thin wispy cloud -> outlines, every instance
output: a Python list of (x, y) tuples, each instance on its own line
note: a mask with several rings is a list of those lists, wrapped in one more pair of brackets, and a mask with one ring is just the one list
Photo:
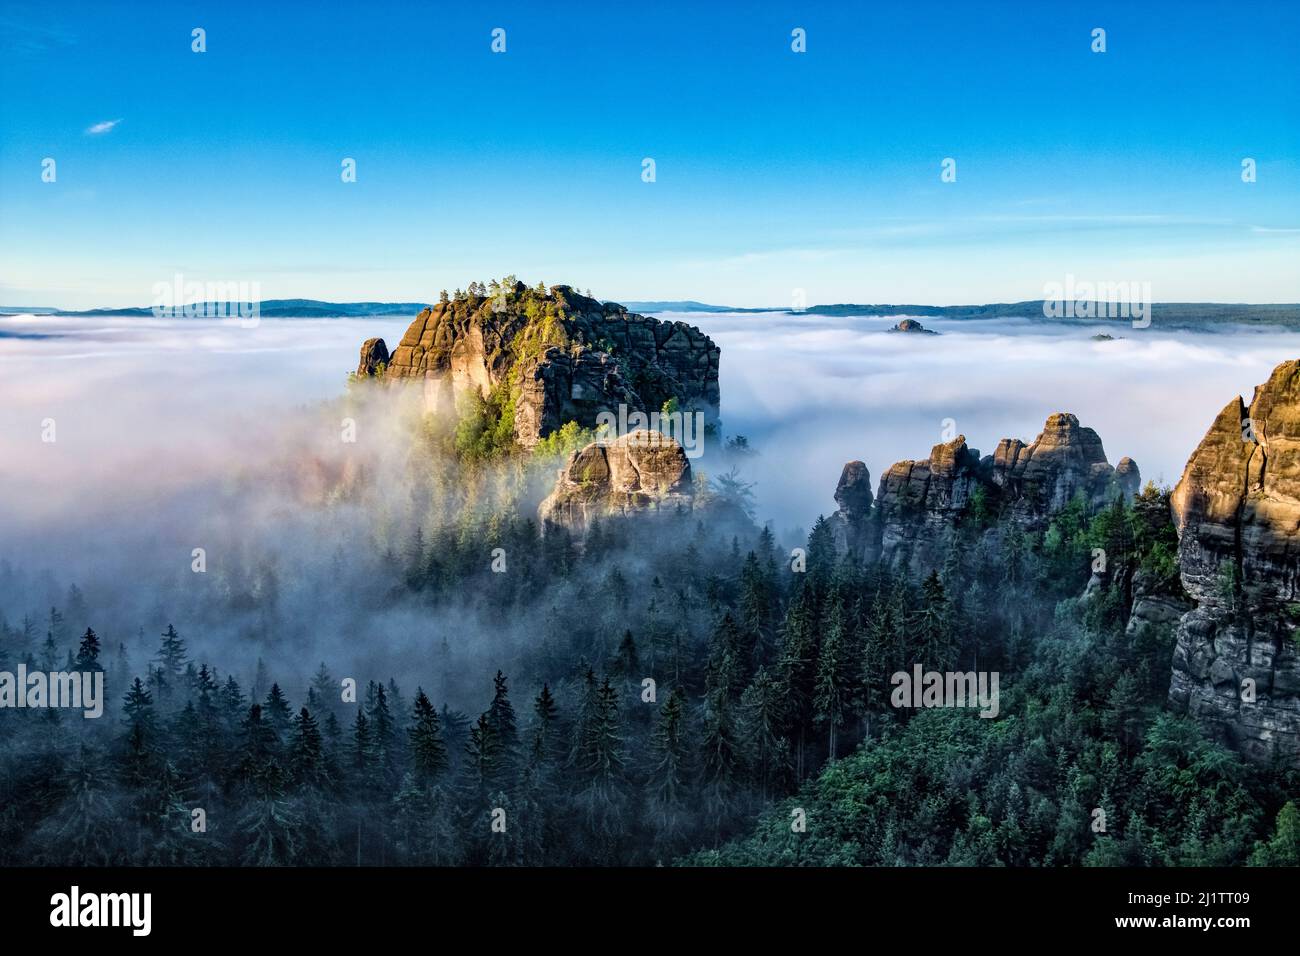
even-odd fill
[(86, 133), (92, 135), (99, 135), (107, 133), (116, 127), (122, 120), (120, 119), (116, 119), (99, 122), (87, 128)]
[(59, 27), (36, 23), (22, 22), (15, 17), (0, 17), (0, 49), (5, 55), (38, 56), (60, 51), (76, 44), (77, 40), (74, 34)]

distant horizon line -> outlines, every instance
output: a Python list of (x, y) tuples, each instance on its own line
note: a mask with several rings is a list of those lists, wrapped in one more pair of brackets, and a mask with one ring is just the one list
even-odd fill
[[(914, 302), (859, 302), (847, 301), (818, 303), (798, 308), (791, 306), (730, 306), (690, 299), (615, 299), (592, 296), (603, 304), (618, 304), (629, 310), (662, 311), (702, 311), (748, 313), (782, 313), (801, 314), (824, 309), (917, 309), (950, 311), (1040, 306), (1045, 302), (1083, 302), (1104, 303), (1105, 299), (1089, 298), (1064, 299), (1060, 298), (958, 303), (945, 305)], [(403, 315), (411, 309), (431, 308), (437, 300), (391, 301), (376, 299), (345, 301), (325, 300), (302, 297), (283, 297), (255, 300), (258, 305), (281, 309), (300, 304), (305, 309), (350, 308), (357, 311), (330, 317), (377, 317)], [(121, 316), (152, 315), (155, 310), (153, 306), (109, 306), (75, 309), (61, 307), (0, 304), (0, 310), (7, 314), (70, 316), (117, 315)], [(1300, 308), (1300, 302), (1255, 302), (1212, 300), (1180, 301), (1152, 301), (1155, 306), (1204, 306), (1258, 308)], [(223, 300), (201, 300), (188, 304), (201, 305), (217, 304)]]

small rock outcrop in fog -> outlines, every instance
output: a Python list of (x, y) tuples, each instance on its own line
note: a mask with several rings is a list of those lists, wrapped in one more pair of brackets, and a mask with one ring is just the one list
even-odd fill
[(370, 338), (362, 345), (359, 365), (356, 373), (358, 377), (370, 377), (381, 373), (388, 363), (390, 358), (385, 342), (382, 338)]
[(421, 311), (390, 356), (382, 340), (370, 339), (363, 348), (359, 376), (374, 376), (382, 362), (384, 381), (414, 380), (424, 386), (426, 406), (433, 411), (453, 409), (456, 396), (472, 388), (485, 398), (496, 388), (508, 389), (513, 399), (514, 439), (527, 449), (571, 420), (586, 428), (593, 428), (601, 411), (617, 415), (621, 404), (630, 412), (657, 413), (672, 399), (682, 412), (702, 412), (706, 426), (716, 422), (720, 398), (718, 380), (720, 350), (698, 329), (683, 322), (666, 322), (632, 313), (615, 303), (602, 303), (561, 284), (542, 291), (516, 283), (509, 288), (479, 289)]
[(1179, 622), (1169, 697), (1172, 706), (1195, 717), (1258, 761), (1277, 759), (1293, 766), (1300, 765), (1300, 657), (1297, 643), (1300, 588), (1300, 360), (1279, 364), (1266, 383), (1258, 387), (1249, 406), (1234, 397), (1218, 416), (1191, 457), (1170, 501), (1179, 538), (1178, 561), (1183, 587), (1198, 604)]
[(837, 549), (860, 554), (867, 543), (863, 538), (869, 527), (873, 500), (870, 484), (870, 472), (862, 461), (851, 461), (844, 466), (834, 497), (839, 507), (831, 519)]
[(920, 334), (937, 335), (940, 334), (933, 330), (927, 329), (918, 321), (914, 319), (903, 319), (887, 331), (894, 333)]
[(559, 472), (556, 486), (538, 509), (543, 525), (556, 524), (571, 529), (584, 529), (597, 519), (643, 515), (670, 515), (690, 512), (693, 505), (692, 475), (689, 461), (682, 446), (674, 439), (658, 431), (638, 430), (615, 440), (594, 442), (572, 453), (567, 463)]

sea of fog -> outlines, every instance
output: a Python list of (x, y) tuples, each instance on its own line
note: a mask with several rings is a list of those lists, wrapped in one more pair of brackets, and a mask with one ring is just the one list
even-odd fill
[[(0, 613), (14, 624), (27, 615), (43, 625), (48, 607), (70, 607), (69, 584), (76, 583), (86, 596), (88, 620), (110, 647), (124, 641), (133, 662), (149, 661), (161, 630), (175, 622), (197, 657), (232, 669), (249, 682), (261, 656), (276, 675), (301, 683), (322, 659), (335, 671), (381, 678), (404, 674), (462, 707), (482, 706), (483, 675), (537, 644), (535, 620), (483, 621), (472, 591), (431, 613), (417, 601), (396, 600), (379, 546), (403, 552), (431, 502), (405, 459), (411, 436), (398, 392), (364, 392), (346, 407), (357, 423), (357, 444), (341, 445), (339, 397), (366, 337), (398, 341), (409, 320), (263, 320), (252, 329), (232, 321), (0, 316)], [(889, 334), (894, 318), (832, 318), (784, 314), (673, 315), (699, 325), (720, 344), (724, 433), (746, 435), (755, 449), (744, 475), (756, 483), (757, 510), (788, 548), (819, 513), (829, 512), (843, 462), (861, 458), (876, 479), (892, 461), (923, 456), (942, 438), (945, 419), (987, 453), (1003, 435), (1033, 440), (1048, 413), (1068, 409), (1099, 431), (1111, 461), (1131, 455), (1147, 477), (1171, 484), (1216, 413), (1237, 393), (1249, 394), (1277, 363), (1300, 352), (1300, 335), (1277, 332), (1170, 333), (1109, 327), (1122, 340), (1093, 342), (1094, 329), (1022, 321), (924, 322), (941, 336)], [(352, 459), (381, 491), (321, 506), (341, 463)], [(599, 582), (577, 581), (547, 599), (587, 601)], [(205, 548), (210, 574), (192, 574), (191, 548)], [(450, 637), (452, 659), (435, 655)]]
[[(761, 512), (781, 522), (801, 522), (834, 507), (832, 497), (842, 464), (855, 458), (867, 463), (874, 483), (893, 461), (926, 457), (949, 423), (984, 455), (1004, 436), (1033, 441), (1051, 412), (1070, 411), (1100, 435), (1111, 464), (1128, 455), (1139, 464), (1143, 478), (1172, 486), (1215, 416), (1235, 394), (1249, 399), (1278, 363), (1300, 356), (1300, 333), (1231, 327), (1210, 334), (1160, 330), (1158, 312), (1149, 328), (1137, 329), (1123, 321), (1068, 325), (1036, 319), (962, 320), (922, 319), (937, 335), (888, 333), (900, 317), (829, 317), (787, 313), (753, 314), (662, 315), (697, 323), (722, 349), (721, 382), (724, 432), (745, 434), (761, 453), (754, 469)], [(1100, 332), (1115, 337), (1110, 341), (1093, 341)]]
[[(1032, 441), (1050, 412), (1071, 411), (1100, 434), (1112, 464), (1126, 454), (1137, 461), (1145, 478), (1172, 485), (1215, 414), (1236, 394), (1249, 395), (1279, 361), (1300, 355), (1300, 334), (1277, 331), (1169, 332), (1117, 323), (1070, 327), (1033, 320), (922, 320), (941, 335), (890, 334), (897, 317), (822, 317), (808, 314), (661, 314), (697, 325), (720, 345), (723, 432), (745, 435), (757, 450), (750, 467), (761, 519), (774, 521), (778, 529), (806, 528), (817, 514), (834, 510), (833, 492), (844, 461), (862, 459), (875, 480), (896, 459), (924, 457), (951, 420), (971, 446), (989, 453), (1003, 436)], [(73, 526), (93, 535), (97, 513), (155, 507), (172, 495), (275, 454), (273, 423), (301, 407), (339, 395), (363, 340), (378, 335), (395, 344), (410, 319), (265, 319), (250, 329), (235, 321), (0, 316), (0, 532), (40, 538), (42, 529)], [(52, 422), (57, 442), (41, 441)], [(1093, 342), (1100, 330), (1121, 338)]]

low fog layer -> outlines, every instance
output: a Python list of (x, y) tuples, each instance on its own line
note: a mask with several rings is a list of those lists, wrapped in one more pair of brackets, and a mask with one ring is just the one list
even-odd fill
[[(430, 612), (392, 597), (395, 580), (382, 552), (403, 552), (413, 532), (456, 517), (412, 479), (412, 412), (393, 391), (344, 394), (362, 340), (377, 335), (394, 344), (409, 320), (263, 320), (254, 329), (232, 322), (0, 317), (0, 610), (13, 624), (30, 614), (44, 633), (44, 614), (76, 583), (84, 592), (94, 620), (68, 622), (74, 629), (94, 625), (109, 650), (125, 642), (137, 668), (155, 651), (159, 630), (175, 622), (199, 658), (208, 653), (248, 678), (260, 655), (273, 672), (308, 676), (322, 658), (338, 673), (382, 679), (403, 673), (454, 704), (482, 696), (483, 687), (461, 688), (432, 673), (431, 653), (449, 638), (453, 654), (498, 661), (536, 639), (537, 621), (481, 626), (470, 594), (463, 610)], [(1029, 321), (926, 322), (939, 336), (888, 334), (895, 319), (711, 314), (682, 316), (711, 335), (722, 349), (722, 421), (726, 435), (745, 434), (757, 450), (744, 477), (757, 482), (757, 517), (785, 532), (834, 509), (832, 496), (843, 462), (862, 458), (876, 480), (892, 461), (926, 456), (950, 418), (972, 446), (988, 453), (1004, 435), (1032, 440), (1051, 411), (1072, 411), (1101, 434), (1111, 461), (1131, 455), (1147, 478), (1172, 484), (1215, 414), (1237, 393), (1248, 395), (1279, 361), (1296, 356), (1300, 336), (1284, 333), (1187, 334), (1105, 325), (1116, 341), (1090, 340), (1103, 326), (1067, 328)], [(208, 573), (191, 573), (191, 552), (199, 546), (207, 551)], [(229, 611), (240, 592), (252, 595), (257, 613)], [(356, 420), (356, 443), (341, 441), (344, 415)], [(529, 513), (544, 489), (532, 488), (517, 507)], [(583, 599), (582, 584), (560, 601)]]
[[(857, 458), (868, 464), (874, 484), (894, 461), (926, 457), (950, 418), (972, 447), (988, 455), (1003, 436), (1033, 441), (1050, 413), (1068, 410), (1099, 433), (1112, 465), (1126, 454), (1138, 462), (1144, 479), (1173, 486), (1212, 420), (1234, 395), (1249, 397), (1279, 362), (1300, 355), (1300, 333), (1235, 331), (1202, 334), (1160, 331), (1158, 307), (1151, 327), (1137, 330), (1123, 320), (1067, 327), (1034, 319), (959, 321), (925, 318), (923, 324), (941, 335), (888, 333), (900, 317), (843, 318), (780, 313), (671, 316), (696, 323), (722, 347), (722, 418), (725, 432), (745, 434), (761, 453), (753, 469), (760, 516), (805, 527), (817, 514), (835, 509), (832, 495), (843, 463)], [(1092, 341), (1099, 332), (1114, 337), (1112, 341)]]

